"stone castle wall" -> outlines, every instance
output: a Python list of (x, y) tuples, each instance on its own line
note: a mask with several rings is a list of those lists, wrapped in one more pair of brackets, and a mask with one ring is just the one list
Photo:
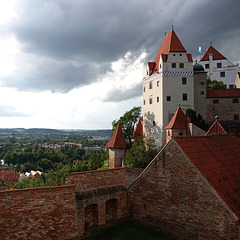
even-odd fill
[(239, 224), (238, 220), (223, 201), (217, 194), (203, 176), (199, 173), (191, 162), (187, 158), (173, 139), (166, 147), (165, 150), (161, 151), (151, 163), (143, 172), (136, 181), (132, 184), (128, 190), (129, 206), (131, 216), (136, 219), (150, 225), (153, 225), (165, 232), (175, 236), (179, 239), (207, 240), (218, 239), (238, 239)]

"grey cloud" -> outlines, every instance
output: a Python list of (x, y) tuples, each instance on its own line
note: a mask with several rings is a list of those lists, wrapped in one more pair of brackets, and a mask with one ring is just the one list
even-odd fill
[(126, 90), (119, 89), (115, 89), (107, 93), (106, 96), (101, 99), (102, 101), (107, 102), (118, 102), (127, 100), (133, 98), (141, 96), (142, 92), (142, 87), (141, 82), (130, 89), (124, 89)]
[[(74, 88), (90, 84), (94, 81), (100, 81), (106, 72), (111, 71), (111, 62), (123, 56), (129, 51), (138, 58), (142, 49), (147, 49), (147, 61), (153, 61), (164, 36), (164, 32), (169, 32), (172, 24), (180, 39), (188, 52), (192, 53), (194, 58), (199, 58), (197, 50), (200, 45), (205, 50), (209, 45), (210, 37), (215, 47), (233, 62), (240, 61), (239, 53), (240, 47), (238, 43), (240, 36), (240, 32), (238, 24), (240, 1), (236, 0), (204, 0), (200, 1), (184, 0), (118, 0), (114, 1), (108, 0), (50, 0), (46, 1), (38, 0), (31, 1), (27, 0), (16, 0), (15, 4), (19, 17), (10, 25), (10, 29), (21, 43), (23, 53), (31, 54), (37, 58), (44, 58), (59, 62), (48, 66), (49, 62), (38, 63), (31, 69), (25, 69), (23, 65), (11, 77), (11, 81), (3, 84), (24, 90), (26, 89), (39, 91), (46, 90), (66, 92)], [(131, 94), (118, 93), (119, 97), (112, 95), (113, 101), (131, 98)]]

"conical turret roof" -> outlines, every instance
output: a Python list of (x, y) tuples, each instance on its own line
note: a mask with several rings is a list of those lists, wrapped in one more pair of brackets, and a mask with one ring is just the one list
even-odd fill
[(185, 115), (180, 107), (179, 106), (172, 118), (168, 125), (164, 128), (166, 129), (187, 129), (187, 119), (186, 115)]

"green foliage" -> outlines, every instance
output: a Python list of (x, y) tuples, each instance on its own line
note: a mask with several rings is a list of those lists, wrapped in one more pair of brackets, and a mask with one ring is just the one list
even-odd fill
[(122, 127), (123, 133), (125, 138), (131, 146), (131, 137), (132, 137), (135, 125), (141, 116), (141, 107), (133, 107), (130, 111), (124, 112), (126, 113), (122, 116), (121, 116), (119, 120), (114, 120), (112, 123), (113, 132), (116, 129), (117, 125), (119, 122), (120, 120)]
[(218, 81), (214, 79), (215, 80), (211, 80), (210, 76), (207, 76), (206, 81), (206, 86), (208, 90), (219, 89), (226, 89), (227, 87), (228, 86), (221, 81)]
[(149, 140), (143, 141), (143, 138), (141, 137), (136, 138), (133, 143), (131, 148), (130, 148), (126, 151), (125, 160), (125, 165), (126, 167), (145, 168), (149, 163), (156, 155), (157, 154), (159, 149), (158, 149), (154, 146), (154, 142), (153, 140)]
[(208, 128), (208, 126), (205, 121), (200, 114), (198, 114), (192, 109), (188, 108), (187, 110), (186, 108), (186, 116), (190, 118), (192, 123), (199, 127), (200, 128), (204, 130), (207, 130)]

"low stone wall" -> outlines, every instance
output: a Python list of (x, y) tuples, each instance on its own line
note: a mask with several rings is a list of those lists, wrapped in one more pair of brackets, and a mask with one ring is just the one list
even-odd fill
[(50, 187), (27, 189), (3, 191), (0, 191), (0, 239), (4, 240), (29, 239), (59, 239), (57, 240), (68, 239), (78, 236), (77, 215), (77, 211), (75, 199), (75, 186), (61, 186), (59, 187)]

